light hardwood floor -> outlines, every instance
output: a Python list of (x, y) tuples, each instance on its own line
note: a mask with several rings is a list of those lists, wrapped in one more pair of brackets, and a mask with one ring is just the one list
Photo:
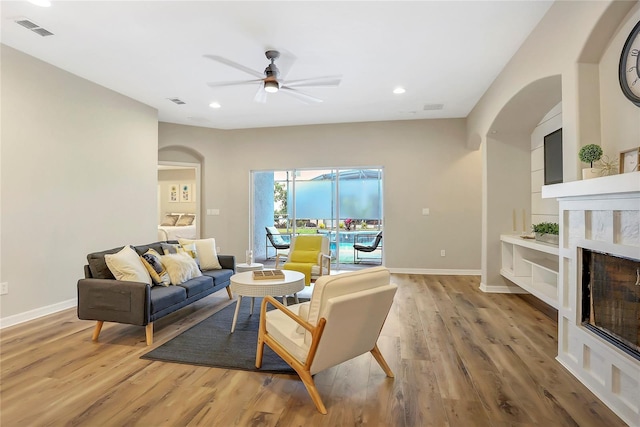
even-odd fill
[(408, 275), (394, 274), (391, 279), (400, 286), (378, 346), (397, 377), (388, 379), (369, 353), (316, 375), (316, 382), (329, 414), (319, 415), (300, 381), (295, 376), (266, 374), (148, 361), (139, 357), (230, 303), (224, 290), (157, 322), (154, 346), (146, 347), (143, 327), (105, 323), (99, 342), (91, 342), (94, 323), (78, 320), (73, 309), (0, 331), (1, 392), (0, 426), (321, 426), (548, 426), (621, 426), (625, 424), (556, 361), (556, 323), (517, 296), (481, 293), (477, 277)]

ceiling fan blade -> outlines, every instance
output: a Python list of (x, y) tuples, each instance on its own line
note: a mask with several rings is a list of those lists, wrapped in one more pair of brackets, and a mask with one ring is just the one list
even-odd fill
[(263, 79), (258, 79), (254, 80), (233, 81), (225, 82), (208, 82), (206, 83), (208, 86), (213, 88), (218, 87), (230, 86), (248, 84), (261, 83)]
[(337, 75), (335, 76), (328, 76), (296, 80), (288, 81), (284, 84), (289, 87), (336, 87), (340, 84), (342, 76)]
[(258, 88), (258, 89), (254, 97), (254, 101), (258, 103), (262, 103), (262, 104), (266, 103), (267, 99), (267, 94), (265, 90), (264, 89), (264, 84), (261, 84)]
[(296, 98), (304, 102), (309, 103), (319, 103), (323, 102), (323, 100), (301, 92), (287, 86), (281, 86), (280, 89), (281, 92)]
[(220, 56), (216, 55), (203, 55), (204, 57), (223, 64), (231, 67), (245, 72), (253, 76), (261, 79), (264, 78), (264, 73), (254, 70), (230, 60)]
[(297, 57), (290, 52), (286, 50), (279, 49), (280, 55), (276, 62), (278, 68), (280, 73), (278, 77), (279, 80), (286, 80), (287, 76), (288, 75), (297, 59)]

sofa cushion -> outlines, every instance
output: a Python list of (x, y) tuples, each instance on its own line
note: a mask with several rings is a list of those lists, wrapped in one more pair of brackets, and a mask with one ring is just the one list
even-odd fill
[(168, 308), (183, 301), (187, 298), (187, 293), (185, 288), (178, 286), (171, 286), (167, 287), (159, 286), (153, 286), (151, 289), (151, 314), (156, 313)]
[(154, 243), (136, 246), (134, 246), (134, 248), (139, 255), (143, 255), (143, 254), (147, 253), (147, 251), (151, 249), (159, 253), (159, 254), (163, 254), (163, 251), (161, 245), (161, 244), (165, 242), (156, 242)]
[(152, 283), (150, 275), (143, 263), (139, 255), (129, 246), (124, 246), (121, 251), (120, 251), (115, 254), (105, 254), (105, 261), (109, 269), (117, 280), (125, 281), (140, 282), (148, 284)]
[(200, 293), (212, 288), (214, 283), (211, 277), (207, 276), (199, 276), (191, 279), (185, 282), (180, 284), (179, 286), (185, 288), (187, 292), (187, 298), (190, 298)]
[(227, 282), (234, 273), (234, 271), (229, 269), (224, 269), (220, 270), (210, 270), (202, 271), (202, 274), (206, 276), (214, 278), (214, 285), (218, 285), (218, 284)]
[(120, 246), (120, 247), (107, 250), (99, 252), (91, 253), (87, 255), (87, 259), (90, 272), (92, 278), (101, 279), (110, 279), (114, 280), (115, 276), (111, 272), (108, 267), (104, 258), (105, 254), (114, 254), (120, 251), (124, 247)]

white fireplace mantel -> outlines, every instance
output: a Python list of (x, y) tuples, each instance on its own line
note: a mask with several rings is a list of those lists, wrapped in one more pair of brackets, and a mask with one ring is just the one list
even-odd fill
[(558, 198), (587, 196), (591, 197), (610, 194), (622, 194), (640, 192), (640, 172), (633, 172), (622, 174), (557, 184), (542, 186), (542, 198)]
[(640, 426), (640, 361), (582, 326), (581, 299), (582, 301), (581, 248), (587, 248), (629, 258), (640, 259), (640, 171), (624, 174), (551, 185), (542, 187), (542, 198), (558, 198), (560, 231), (558, 286), (558, 351), (557, 360), (597, 396), (623, 420), (631, 426)]

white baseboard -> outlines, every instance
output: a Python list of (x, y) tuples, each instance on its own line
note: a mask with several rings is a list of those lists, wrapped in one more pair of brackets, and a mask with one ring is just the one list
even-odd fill
[(22, 313), (4, 318), (0, 318), (0, 329), (12, 326), (32, 320), (58, 312), (64, 310), (78, 306), (77, 305), (77, 297), (69, 300), (32, 310)]
[(486, 285), (485, 283), (481, 283), (479, 289), (484, 292), (489, 293), (499, 293), (522, 294), (527, 294), (528, 292), (521, 288), (515, 285), (511, 286), (507, 285)]
[(409, 274), (432, 275), (472, 275), (477, 276), (481, 275), (481, 270), (468, 270), (446, 269), (426, 269), (404, 268), (389, 268), (390, 273), (403, 274)]

